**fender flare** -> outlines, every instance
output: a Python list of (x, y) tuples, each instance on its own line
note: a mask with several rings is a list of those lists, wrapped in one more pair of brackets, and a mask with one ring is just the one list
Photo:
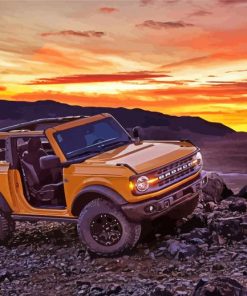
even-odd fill
[(2, 194), (0, 192), (0, 210), (1, 210), (6, 213), (8, 213), (8, 214), (12, 212), (11, 208), (10, 207)]
[(112, 202), (119, 207), (128, 202), (118, 193), (112, 189), (108, 187), (101, 185), (90, 185), (81, 190), (77, 195), (74, 200), (71, 207), (71, 213), (77, 217), (80, 213), (83, 207), (92, 200), (96, 198), (100, 195), (104, 198)]

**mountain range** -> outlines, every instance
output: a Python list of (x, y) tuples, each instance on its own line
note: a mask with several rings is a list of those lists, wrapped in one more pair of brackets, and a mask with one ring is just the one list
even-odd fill
[(141, 126), (147, 133), (147, 129), (152, 130), (152, 134), (156, 134), (155, 138), (160, 137), (158, 136), (161, 127), (166, 136), (173, 138), (178, 134), (180, 139), (182, 135), (191, 134), (198, 134), (208, 136), (223, 136), (236, 133), (234, 130), (220, 123), (209, 122), (199, 117), (181, 116), (182, 117), (167, 115), (162, 113), (149, 111), (136, 108), (137, 109), (98, 107), (85, 107), (70, 105), (49, 100), (32, 102), (18, 101), (12, 101), (0, 100), (0, 127), (3, 127), (14, 124), (28, 121), (40, 118), (44, 118), (60, 116), (81, 115), (93, 115), (101, 113), (111, 113), (125, 128), (132, 128), (135, 126)]

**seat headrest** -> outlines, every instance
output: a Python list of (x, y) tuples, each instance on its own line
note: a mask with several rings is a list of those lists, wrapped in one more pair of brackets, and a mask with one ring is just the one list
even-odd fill
[(31, 138), (28, 142), (28, 151), (32, 151), (33, 152), (38, 151), (41, 147), (42, 146), (40, 138)]

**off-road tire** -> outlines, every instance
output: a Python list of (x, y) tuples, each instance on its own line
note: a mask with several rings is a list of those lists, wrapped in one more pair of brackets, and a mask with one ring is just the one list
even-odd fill
[[(97, 198), (86, 205), (81, 212), (78, 221), (77, 228), (79, 237), (82, 243), (86, 245), (89, 251), (98, 255), (106, 257), (116, 256), (122, 254), (122, 253), (131, 249), (136, 245), (140, 237), (141, 233), (141, 226), (140, 224), (129, 221), (120, 209), (111, 202), (103, 199), (104, 198)], [(122, 233), (120, 239), (114, 244), (109, 246), (105, 246), (97, 242), (93, 237), (90, 229), (90, 225), (97, 215), (101, 215), (102, 214), (108, 214), (113, 216), (117, 219), (120, 224), (122, 229)]]
[(14, 222), (11, 218), (7, 217), (7, 216), (4, 212), (0, 211), (0, 244), (3, 244), (7, 242), (12, 235), (14, 231), (15, 227), (15, 223)]

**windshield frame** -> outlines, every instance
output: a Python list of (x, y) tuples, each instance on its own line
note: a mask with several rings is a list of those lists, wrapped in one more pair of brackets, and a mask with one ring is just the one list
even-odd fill
[[(73, 162), (77, 160), (85, 160), (107, 151), (132, 143), (133, 143), (133, 139), (124, 127), (112, 116), (106, 116), (106, 117), (85, 123), (72, 126), (62, 130), (58, 130), (53, 133), (53, 135), (54, 139), (65, 159), (65, 162)], [(70, 152), (70, 155), (74, 153), (79, 152), (78, 154), (74, 154), (72, 157), (68, 157), (68, 155), (61, 146), (58, 140), (57, 135), (62, 132), (65, 131), (81, 126), (84, 126), (101, 121), (105, 120), (107, 119), (111, 119), (127, 137), (127, 140), (124, 140), (120, 137), (116, 137), (108, 139), (105, 140), (76, 150)], [(89, 152), (91, 151), (92, 153)]]

